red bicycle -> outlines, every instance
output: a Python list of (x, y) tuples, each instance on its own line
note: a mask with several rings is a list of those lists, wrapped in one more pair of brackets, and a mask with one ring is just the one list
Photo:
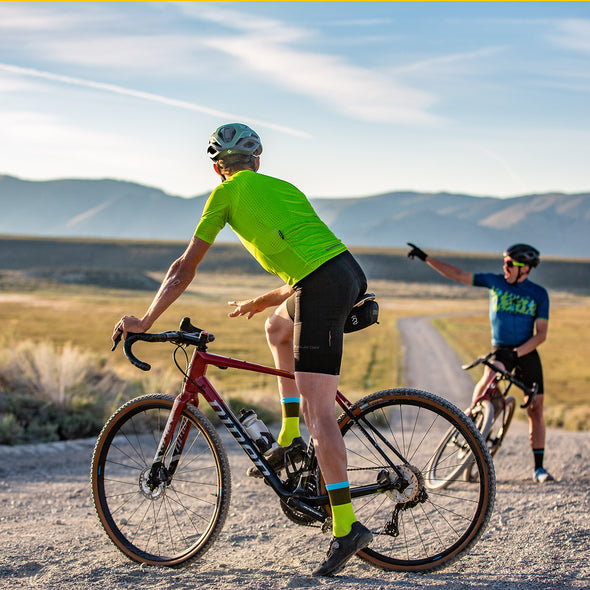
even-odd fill
[[(466, 371), (483, 363), (494, 371), (494, 376), (481, 395), (476, 398), (466, 412), (482, 435), (492, 457), (497, 453), (504, 439), (515, 412), (516, 400), (512, 395), (508, 395), (510, 389), (514, 384), (523, 391), (526, 399), (521, 408), (525, 408), (530, 405), (534, 406), (537, 394), (537, 384), (529, 388), (519, 381), (513, 373), (500, 368), (490, 361), (495, 353), (491, 352), (484, 356), (480, 357), (470, 364), (461, 367)], [(478, 475), (471, 452), (459, 432), (454, 429), (449, 430), (439, 445), (428, 470), (427, 485), (429, 489), (442, 489), (461, 476), (468, 482), (477, 480)]]
[[(174, 361), (185, 377), (180, 395), (152, 394), (136, 398), (123, 405), (108, 419), (95, 445), (91, 469), (92, 496), (98, 517), (109, 538), (129, 559), (148, 564), (176, 566), (202, 555), (213, 543), (223, 528), (230, 504), (231, 480), (228, 457), (214, 425), (198, 408), (202, 396), (276, 493), (285, 516), (298, 524), (330, 530), (330, 504), (311, 439), (307, 446), (295, 448), (285, 454), (286, 475), (282, 478), (270, 468), (263, 451), (206, 376), (207, 367), (230, 368), (293, 378), (292, 373), (207, 352), (207, 346), (215, 336), (192, 325), (186, 317), (177, 331), (128, 335), (123, 347), (128, 360), (144, 371), (151, 367), (134, 356), (132, 346), (137, 341), (174, 343)], [(374, 532), (374, 543), (357, 555), (377, 567), (393, 570), (434, 570), (450, 564), (476, 544), (489, 520), (495, 498), (495, 478), (491, 456), (473, 422), (451, 403), (430, 393), (409, 389), (392, 389), (374, 393), (353, 404), (339, 391), (336, 402), (342, 411), (338, 421), (347, 449), (349, 479), (355, 512), (360, 520)], [(460, 433), (473, 456), (479, 484), (465, 484), (453, 494), (428, 491), (425, 485), (426, 471), (436, 449), (432, 443), (451, 427)], [(176, 361), (179, 350), (186, 354), (186, 370)], [(190, 362), (186, 351), (187, 346), (195, 346)]]

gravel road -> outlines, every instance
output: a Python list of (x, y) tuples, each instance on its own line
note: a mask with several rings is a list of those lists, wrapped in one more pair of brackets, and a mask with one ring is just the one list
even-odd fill
[[(523, 590), (565, 588), (590, 588), (590, 432), (578, 433), (548, 430), (546, 463), (558, 481), (540, 487), (531, 481), (531, 462), (526, 423), (514, 421), (507, 440), (495, 460), (498, 485), (495, 510), (486, 533), (470, 553), (446, 569), (428, 575), (384, 572), (354, 558), (339, 576), (319, 580), (308, 575), (324, 553), (330, 538), (315, 528), (298, 527), (283, 516), (275, 496), (267, 486), (244, 475), (249, 463), (237, 445), (224, 434), (233, 474), (232, 503), (228, 520), (220, 538), (202, 559), (181, 569), (143, 567), (127, 560), (107, 539), (96, 518), (90, 497), (88, 478), (93, 439), (13, 448), (0, 447), (0, 588), (90, 589), (193, 588), (273, 590), (306, 588), (371, 589), (464, 589)], [(472, 383), (459, 368), (459, 361), (425, 319), (404, 320), (400, 325), (405, 349), (407, 385), (440, 393), (462, 407), (468, 405)]]

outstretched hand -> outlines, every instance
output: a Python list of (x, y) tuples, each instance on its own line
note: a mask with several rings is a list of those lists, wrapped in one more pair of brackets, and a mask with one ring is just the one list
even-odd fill
[(411, 243), (406, 243), (413, 249), (408, 253), (407, 257), (413, 260), (416, 257), (425, 262), (428, 255), (425, 252), (415, 245)]
[(228, 313), (228, 317), (237, 317), (243, 315), (247, 315), (247, 319), (251, 319), (255, 314), (265, 310), (270, 307), (274, 307), (279, 305), (285, 301), (293, 292), (293, 288), (286, 284), (253, 299), (241, 301), (228, 301), (228, 304), (236, 307), (232, 312)]
[(238, 317), (243, 315), (247, 315), (247, 319), (251, 319), (255, 314), (264, 310), (267, 306), (260, 301), (260, 298), (259, 298), (242, 301), (228, 301), (228, 304), (235, 306), (234, 310), (228, 313), (228, 317)]

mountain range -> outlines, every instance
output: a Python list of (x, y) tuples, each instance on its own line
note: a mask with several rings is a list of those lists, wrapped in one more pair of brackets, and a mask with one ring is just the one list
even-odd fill
[[(320, 216), (344, 242), (351, 246), (401, 248), (411, 241), (426, 249), (490, 253), (499, 252), (513, 242), (526, 242), (535, 245), (544, 255), (571, 258), (590, 258), (590, 193), (572, 194), (557, 193), (534, 194), (509, 198), (481, 197), (447, 193), (425, 193), (405, 191), (357, 198), (310, 198), (311, 202)], [(185, 198), (170, 195), (158, 189), (134, 183), (115, 180), (68, 179), (47, 181), (29, 181), (5, 175), (0, 177), (0, 234), (12, 235), (170, 240), (188, 240), (193, 233), (208, 195)], [(236, 241), (235, 235), (226, 227), (217, 241)]]

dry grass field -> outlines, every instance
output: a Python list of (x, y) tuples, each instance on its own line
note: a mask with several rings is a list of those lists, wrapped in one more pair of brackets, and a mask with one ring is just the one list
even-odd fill
[[(110, 337), (113, 325), (122, 314), (141, 314), (152, 299), (151, 293), (69, 285), (58, 287), (48, 285), (40, 289), (0, 293), (0, 359), (21, 340), (40, 342), (49, 340), (59, 348), (68, 343), (94, 355), (102, 366), (110, 368), (126, 381), (144, 381), (144, 390), (176, 392), (182, 378), (172, 363), (172, 345), (138, 343), (135, 352), (154, 367), (149, 373), (142, 373), (127, 362), (120, 349), (110, 353)], [(377, 292), (380, 305), (380, 324), (346, 336), (341, 382), (342, 389), (352, 400), (379, 389), (403, 385), (402, 349), (397, 328), (397, 318), (415, 315), (449, 316), (433, 320), (464, 361), (488, 351), (487, 294), (457, 286), (415, 285), (385, 281), (372, 281), (368, 289)], [(264, 336), (265, 313), (251, 319), (227, 317), (228, 300), (249, 298), (278, 285), (277, 279), (269, 276), (200, 273), (190, 290), (157, 322), (153, 331), (176, 329), (182, 317), (189, 316), (195, 324), (215, 334), (217, 340), (209, 346), (213, 352), (264, 364), (273, 364)], [(546, 371), (547, 408), (552, 424), (574, 429), (589, 428), (588, 417), (590, 411), (586, 392), (590, 379), (587, 367), (588, 339), (583, 331), (590, 318), (590, 298), (559, 295), (553, 297), (550, 337), (542, 350)], [(212, 367), (209, 376), (225, 396), (275, 408), (279, 411), (274, 377), (233, 370), (221, 371)], [(159, 280), (162, 276), (154, 273), (153, 278)]]

